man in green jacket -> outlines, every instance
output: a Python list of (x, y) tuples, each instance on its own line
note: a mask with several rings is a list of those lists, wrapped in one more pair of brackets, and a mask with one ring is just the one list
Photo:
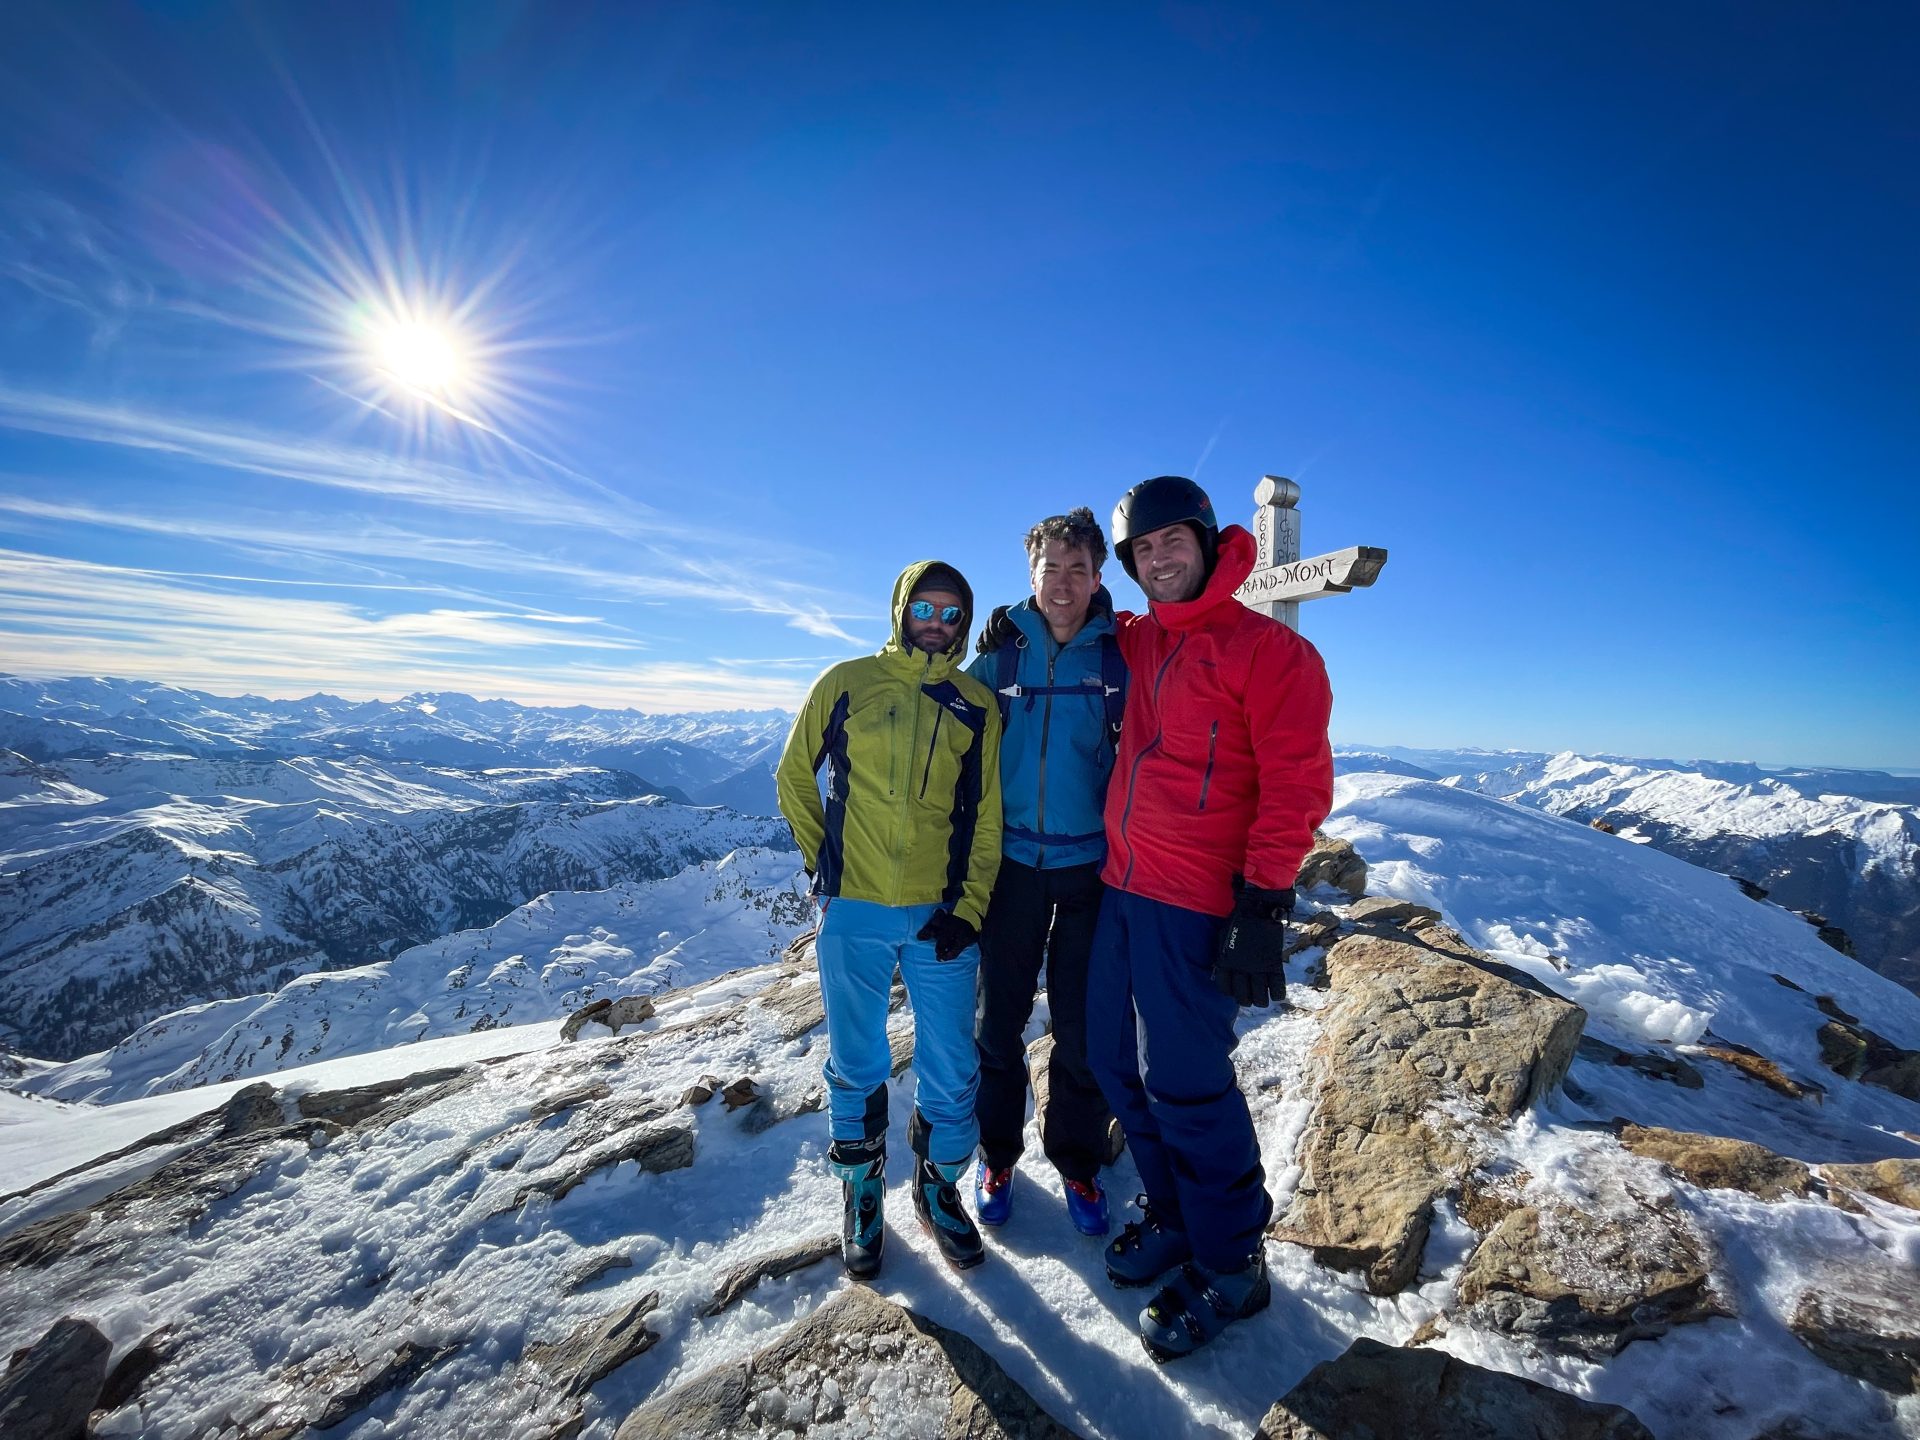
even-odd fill
[[(973, 611), (972, 591), (957, 569), (936, 560), (909, 565), (893, 587), (893, 638), (875, 655), (836, 664), (816, 681), (792, 731), (777, 771), (778, 794), (823, 912), (816, 946), (830, 1045), (826, 1074), (831, 1126), (830, 1167), (843, 1183), (843, 1260), (850, 1275), (863, 1280), (879, 1272), (884, 1236), (882, 1209), (890, 1052), (885, 1030), (895, 969), (906, 983), (915, 1018), (915, 1106), (908, 1137), (916, 1159), (915, 1210), (949, 1262), (962, 1270), (982, 1261), (985, 1250), (955, 1186), (976, 1148), (977, 1055), (973, 1038), (978, 935), (1000, 860), (999, 714), (990, 691), (959, 668)], [(824, 806), (816, 777), (823, 764), (828, 769)]]

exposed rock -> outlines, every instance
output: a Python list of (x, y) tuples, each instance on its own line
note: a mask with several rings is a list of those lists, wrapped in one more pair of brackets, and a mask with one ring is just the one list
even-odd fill
[(175, 1352), (176, 1344), (173, 1330), (169, 1325), (149, 1334), (123, 1356), (107, 1376), (96, 1406), (99, 1410), (110, 1412), (134, 1400), (146, 1382)]
[(622, 1029), (655, 1017), (655, 1004), (650, 996), (636, 995), (596, 1000), (574, 1012), (563, 1022), (561, 1034), (564, 1041), (576, 1041), (586, 1025), (593, 1024), (605, 1027), (610, 1034), (618, 1035)]
[(1305, 1172), (1290, 1211), (1272, 1229), (1276, 1237), (1313, 1247), (1317, 1260), (1340, 1270), (1363, 1270), (1374, 1294), (1395, 1294), (1417, 1275), (1436, 1197), (1458, 1185), (1471, 1166), (1471, 1143), (1461, 1121), (1439, 1108), (1442, 1101), (1464, 1104), (1489, 1123), (1506, 1119), (1552, 1089), (1565, 1075), (1579, 1038), (1585, 1012), (1437, 930), (1415, 941), (1360, 934), (1344, 939), (1327, 954), (1332, 988), (1316, 1053), (1321, 1073), (1317, 1101), (1298, 1153)]
[(1347, 918), (1352, 925), (1385, 925), (1405, 927), (1418, 920), (1439, 921), (1442, 917), (1432, 908), (1409, 901), (1381, 896), (1359, 899), (1348, 909)]
[(1340, 890), (1356, 900), (1366, 894), (1367, 866), (1348, 841), (1316, 831), (1312, 848), (1299, 869), (1295, 884), (1301, 890), (1329, 887)]
[(384, 1125), (454, 1092), (452, 1088), (472, 1083), (480, 1073), (477, 1068), (461, 1066), (423, 1070), (401, 1078), (337, 1090), (309, 1092), (298, 1097), (294, 1107), (303, 1118), (329, 1121), (353, 1128), (376, 1115)]
[(1827, 1365), (1886, 1391), (1909, 1396), (1920, 1389), (1920, 1317), (1915, 1314), (1912, 1294), (1896, 1298), (1859, 1284), (1844, 1294), (1811, 1291), (1803, 1296), (1789, 1325), (1796, 1338)]
[(1757, 1144), (1721, 1137), (1627, 1123), (1620, 1132), (1621, 1144), (1632, 1153), (1663, 1163), (1691, 1183), (1705, 1189), (1739, 1189), (1767, 1202), (1787, 1196), (1805, 1197), (1814, 1186), (1812, 1173), (1803, 1162), (1779, 1155)]
[(624, 1251), (615, 1249), (595, 1252), (590, 1254), (570, 1271), (565, 1287), (569, 1292), (581, 1289), (616, 1269), (630, 1269), (633, 1265), (633, 1257)]
[(1817, 1031), (1822, 1061), (1838, 1075), (1881, 1087), (1909, 1099), (1920, 1100), (1920, 1051), (1907, 1050), (1862, 1026), (1835, 1005), (1820, 1006), (1832, 1018)]
[(1626, 1409), (1592, 1402), (1532, 1381), (1475, 1366), (1438, 1351), (1395, 1347), (1362, 1337), (1337, 1359), (1319, 1364), (1265, 1414), (1254, 1435), (1260, 1440), (1491, 1440), (1653, 1440), (1650, 1431)]
[(309, 1423), (312, 1429), (323, 1431), (338, 1425), (382, 1396), (411, 1382), (459, 1347), (449, 1346), (434, 1348), (408, 1340), (372, 1365), (358, 1371), (350, 1385), (329, 1395), (320, 1411)]
[(650, 1348), (660, 1338), (641, 1322), (658, 1305), (658, 1294), (650, 1292), (627, 1306), (581, 1324), (562, 1341), (532, 1345), (526, 1352), (528, 1362), (540, 1368), (563, 1393), (579, 1396), (629, 1360)]
[[(1030, 1086), (1032, 1091), (1036, 1124), (1043, 1137), (1046, 1132), (1046, 1118), (1050, 1100), (1051, 1065), (1055, 1040), (1050, 1030), (1033, 1040), (1026, 1052)], [(1102, 1164), (1113, 1164), (1125, 1150), (1125, 1137), (1117, 1118), (1108, 1113), (1105, 1121), (1106, 1149)]]
[(731, 1306), (763, 1280), (783, 1276), (840, 1254), (840, 1237), (835, 1233), (827, 1233), (809, 1240), (797, 1242), (748, 1262), (728, 1272), (701, 1313), (704, 1318), (717, 1315)]
[(1579, 1058), (1633, 1069), (1650, 1078), (1666, 1081), (1687, 1089), (1702, 1089), (1705, 1081), (1698, 1069), (1679, 1057), (1658, 1052), (1626, 1051), (1591, 1036), (1582, 1036), (1577, 1053)]
[(1745, 896), (1756, 901), (1764, 901), (1770, 892), (1765, 888), (1754, 882), (1738, 875), (1729, 876)]
[(849, 1433), (938, 1437), (942, 1440), (1075, 1440), (972, 1341), (859, 1287), (844, 1292), (750, 1358), (709, 1371), (632, 1411), (618, 1429), (616, 1440), (695, 1440), (801, 1434), (814, 1425), (842, 1421)]
[(564, 1165), (558, 1162), (515, 1194), (509, 1208), (518, 1209), (534, 1194), (543, 1194), (557, 1202), (598, 1171), (631, 1160), (648, 1173), (665, 1173), (692, 1165), (695, 1151), (693, 1131), (685, 1125), (640, 1127), (589, 1148)]
[(742, 1076), (726, 1086), (720, 1093), (721, 1098), (727, 1111), (731, 1112), (754, 1103), (761, 1098), (761, 1093), (751, 1077)]
[(902, 1075), (912, 1064), (916, 1046), (916, 1031), (912, 1024), (891, 1028), (888, 1033), (890, 1055), (890, 1076), (897, 1077)]
[(611, 1088), (606, 1082), (598, 1080), (564, 1089), (539, 1099), (530, 1108), (530, 1119), (540, 1121), (580, 1105), (604, 1099), (611, 1094)]
[(824, 1002), (817, 976), (813, 971), (809, 949), (809, 962), (806, 971), (789, 976), (760, 994), (754, 1001), (760, 1009), (771, 1014), (775, 1018), (777, 1035), (783, 1041), (794, 1040), (825, 1024)]
[(95, 1408), (105, 1386), (111, 1343), (91, 1322), (69, 1316), (58, 1321), (0, 1377), (0, 1434), (11, 1440), (78, 1440), (86, 1434), (88, 1414)]
[(1320, 910), (1294, 922), (1291, 928), (1292, 939), (1285, 953), (1290, 957), (1304, 950), (1330, 944), (1341, 928), (1341, 918), (1333, 910)]
[(681, 1105), (690, 1107), (704, 1105), (720, 1090), (722, 1083), (717, 1076), (702, 1075), (698, 1081), (684, 1091), (680, 1099)]
[(1746, 1047), (1723, 1041), (1711, 1040), (1699, 1047), (1699, 1053), (1733, 1067), (1743, 1075), (1790, 1099), (1799, 1099), (1820, 1093), (1819, 1087), (1806, 1085), (1792, 1079), (1773, 1061)]
[(1866, 1164), (1828, 1164), (1820, 1167), (1820, 1175), (1828, 1181), (1891, 1203), (1920, 1211), (1920, 1159), (1891, 1158)]
[(1607, 1215), (1527, 1206), (1512, 1211), (1484, 1238), (1468, 1260), (1457, 1287), (1464, 1318), (1485, 1328), (1530, 1338), (1547, 1347), (1598, 1362), (1638, 1339), (1657, 1337), (1675, 1325), (1730, 1313), (1711, 1291), (1709, 1267), (1698, 1242), (1672, 1207), (1651, 1205), (1634, 1198), (1629, 1207)]
[(283, 1126), (287, 1121), (272, 1083), (257, 1081), (243, 1087), (230, 1096), (223, 1110), (220, 1133), (224, 1138), (248, 1134), (255, 1131)]

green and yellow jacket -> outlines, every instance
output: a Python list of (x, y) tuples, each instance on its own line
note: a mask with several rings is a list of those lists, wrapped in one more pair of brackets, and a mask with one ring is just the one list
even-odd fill
[[(821, 896), (841, 896), (895, 906), (941, 903), (977, 927), (982, 923), (1000, 859), (1002, 822), (999, 777), (1000, 719), (988, 688), (959, 669), (974, 608), (971, 592), (962, 595), (968, 617), (949, 650), (933, 655), (906, 647), (903, 614), (914, 587), (932, 561), (922, 561), (903, 570), (893, 589), (893, 637), (877, 654), (833, 665), (816, 681), (793, 727), (777, 770), (778, 801)], [(823, 764), (828, 771), (824, 806), (816, 779)]]

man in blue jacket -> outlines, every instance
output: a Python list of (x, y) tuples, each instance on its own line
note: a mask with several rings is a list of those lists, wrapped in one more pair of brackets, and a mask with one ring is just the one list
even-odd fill
[(982, 958), (975, 1035), (980, 1065), (976, 1111), (981, 1133), (981, 1158), (976, 1177), (976, 1215), (983, 1225), (1004, 1224), (1011, 1212), (1013, 1170), (1022, 1153), (1028, 1084), (1024, 1037), (1043, 963), (1054, 1044), (1048, 1070), (1049, 1100), (1041, 1137), (1045, 1153), (1063, 1178), (1070, 1217), (1083, 1234), (1104, 1235), (1109, 1229), (1108, 1205), (1097, 1176), (1107, 1152), (1109, 1109), (1085, 1058), (1088, 961), (1102, 894), (1100, 872), (1106, 849), (1102, 812), (1124, 700), (1125, 674), (1114, 639), (1112, 602), (1099, 580), (1107, 542), (1089, 509), (1041, 520), (1026, 536), (1033, 596), (996, 616), (968, 673), (996, 692), (1003, 718), (1000, 770), (1003, 812), (1002, 859), (980, 940)]

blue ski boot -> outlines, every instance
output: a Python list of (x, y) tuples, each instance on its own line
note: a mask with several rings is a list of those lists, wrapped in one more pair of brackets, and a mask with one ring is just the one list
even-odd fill
[(1110, 1224), (1107, 1197), (1096, 1178), (1085, 1182), (1063, 1178), (1067, 1209), (1072, 1223), (1080, 1233), (1091, 1236), (1104, 1236), (1110, 1231)]
[(975, 1181), (976, 1215), (980, 1224), (997, 1227), (1005, 1223), (1010, 1216), (1013, 1198), (1011, 1188), (1015, 1167), (1010, 1166), (997, 1170), (991, 1168), (983, 1158), (978, 1164)]
[(1270, 1305), (1271, 1291), (1263, 1253), (1242, 1269), (1230, 1272), (1211, 1272), (1194, 1263), (1184, 1264), (1174, 1279), (1157, 1293), (1138, 1318), (1143, 1345), (1154, 1360), (1161, 1363), (1187, 1355), (1215, 1339), (1230, 1323), (1251, 1317)]
[(883, 1141), (834, 1141), (828, 1152), (829, 1169), (843, 1182), (842, 1259), (848, 1276), (857, 1281), (872, 1280), (881, 1268), (885, 1235), (883, 1210), (885, 1154)]
[(914, 1184), (914, 1203), (923, 1227), (935, 1238), (944, 1259), (956, 1269), (970, 1269), (985, 1259), (985, 1249), (978, 1230), (962, 1205), (956, 1184), (967, 1166), (965, 1160), (940, 1165), (923, 1159), (917, 1163)]
[(1167, 1227), (1157, 1218), (1144, 1193), (1135, 1202), (1142, 1213), (1141, 1221), (1127, 1223), (1119, 1236), (1105, 1248), (1106, 1269), (1112, 1283), (1124, 1289), (1150, 1284), (1168, 1270), (1191, 1259), (1193, 1253), (1186, 1231)]

